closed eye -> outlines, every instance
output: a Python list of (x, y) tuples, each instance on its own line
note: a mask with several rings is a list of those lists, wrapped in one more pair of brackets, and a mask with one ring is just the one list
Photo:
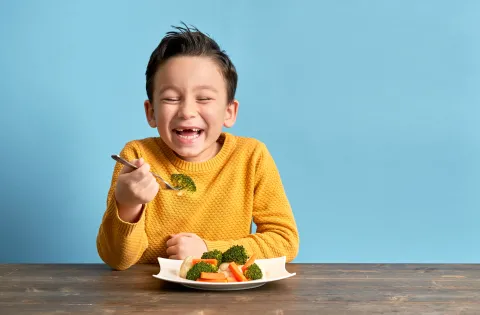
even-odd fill
[(169, 102), (177, 102), (180, 100), (177, 98), (165, 98), (161, 100), (164, 100), (162, 101)]
[(207, 97), (200, 97), (202, 98), (197, 98), (198, 101), (203, 102), (207, 102), (213, 100), (213, 98)]

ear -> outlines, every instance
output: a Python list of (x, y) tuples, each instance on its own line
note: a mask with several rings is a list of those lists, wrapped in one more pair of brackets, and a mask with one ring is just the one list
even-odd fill
[(228, 128), (230, 128), (235, 124), (238, 112), (239, 103), (238, 100), (234, 100), (234, 101), (227, 105), (225, 118), (224, 122), (224, 126)]
[(149, 100), (145, 100), (144, 105), (146, 117), (148, 123), (150, 127), (154, 128), (158, 127), (157, 126), (155, 118), (154, 109), (153, 105)]

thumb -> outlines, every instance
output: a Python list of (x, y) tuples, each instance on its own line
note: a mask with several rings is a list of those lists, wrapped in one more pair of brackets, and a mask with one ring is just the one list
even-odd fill
[(140, 159), (133, 160), (131, 163), (138, 167), (142, 166), (144, 163), (144, 159), (142, 158), (138, 158)]

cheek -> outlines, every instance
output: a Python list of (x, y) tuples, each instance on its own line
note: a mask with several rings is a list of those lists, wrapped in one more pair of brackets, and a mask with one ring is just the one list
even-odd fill
[(174, 115), (174, 113), (173, 111), (168, 109), (169, 108), (162, 107), (164, 108), (159, 108), (155, 115), (158, 122), (162, 123), (164, 126), (167, 122), (168, 124)]
[(211, 108), (205, 109), (202, 113), (203, 118), (210, 124), (223, 124), (223, 121), (225, 116), (225, 112), (223, 108), (214, 107), (216, 108)]

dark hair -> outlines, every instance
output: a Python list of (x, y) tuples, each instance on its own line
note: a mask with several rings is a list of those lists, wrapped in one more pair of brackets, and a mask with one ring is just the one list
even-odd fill
[(151, 102), (153, 100), (154, 78), (158, 68), (170, 58), (177, 56), (204, 56), (213, 58), (220, 68), (226, 82), (227, 88), (227, 98), (229, 103), (234, 100), (238, 78), (236, 70), (233, 64), (228, 56), (213, 39), (201, 32), (195, 27), (190, 28), (182, 22), (185, 27), (171, 26), (178, 31), (173, 31), (167, 32), (166, 36), (162, 39), (160, 43), (152, 53), (146, 71), (146, 89), (148, 98)]

